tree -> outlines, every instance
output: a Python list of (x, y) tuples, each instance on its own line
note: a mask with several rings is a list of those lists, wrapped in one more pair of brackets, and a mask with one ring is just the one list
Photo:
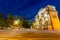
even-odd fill
[(2, 13), (0, 13), (0, 20), (3, 18), (4, 14)]
[(29, 20), (25, 20), (23, 23), (23, 27), (26, 28), (31, 28), (30, 21)]
[(4, 20), (3, 18), (4, 14), (2, 13), (0, 13), (0, 28), (3, 28)]
[(10, 26), (8, 25), (12, 25), (13, 23), (13, 17), (9, 12), (5, 19), (5, 26), (6, 28)]

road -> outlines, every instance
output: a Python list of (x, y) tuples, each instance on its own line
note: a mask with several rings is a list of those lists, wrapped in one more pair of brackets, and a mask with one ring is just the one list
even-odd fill
[(0, 30), (0, 40), (60, 40), (60, 31), (52, 30), (54, 31), (50, 30), (42, 30), (30, 29), (15, 29), (11, 30)]

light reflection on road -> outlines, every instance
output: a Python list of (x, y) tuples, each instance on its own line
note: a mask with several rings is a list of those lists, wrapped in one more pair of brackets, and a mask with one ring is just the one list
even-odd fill
[[(56, 36), (60, 37), (60, 31), (54, 30), (56, 31), (52, 30), (54, 31), (50, 30), (42, 30), (30, 29), (15, 29), (11, 30), (0, 30), (0, 37), (38, 37), (36, 38), (41, 37), (46, 37), (44, 36), (50, 37), (56, 37)], [(50, 35), (51, 35), (52, 36), (50, 36)]]

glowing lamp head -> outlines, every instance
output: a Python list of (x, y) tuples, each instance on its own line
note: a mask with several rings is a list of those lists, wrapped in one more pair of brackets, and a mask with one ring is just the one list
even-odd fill
[(16, 27), (19, 23), (19, 19), (17, 20), (15, 20), (13, 24), (14, 25), (16, 25)]

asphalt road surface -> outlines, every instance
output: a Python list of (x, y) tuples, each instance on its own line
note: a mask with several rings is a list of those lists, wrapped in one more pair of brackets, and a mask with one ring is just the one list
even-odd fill
[(59, 31), (55, 30), (42, 30), (30, 29), (14, 29), (12, 30), (0, 30), (0, 40), (60, 40), (60, 29)]

